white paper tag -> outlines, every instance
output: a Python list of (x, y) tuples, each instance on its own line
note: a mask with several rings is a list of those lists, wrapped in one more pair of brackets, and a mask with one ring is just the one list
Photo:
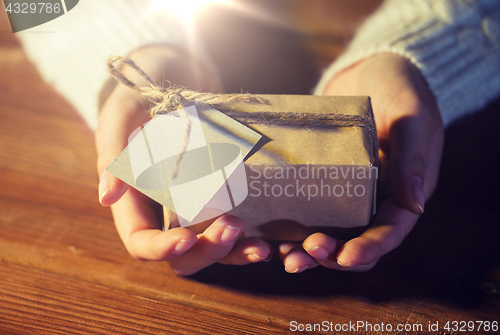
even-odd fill
[[(128, 145), (108, 167), (108, 171), (131, 186), (178, 214), (180, 226), (185, 227), (219, 216), (238, 206), (248, 196), (248, 184), (243, 160), (262, 137), (259, 134), (210, 106), (204, 105), (188, 106), (182, 110), (167, 114), (157, 115), (140, 130), (134, 131), (135, 135)], [(191, 126), (187, 147), (178, 166), (177, 176), (173, 179), (172, 172), (182, 150), (186, 127), (186, 121), (178, 114), (183, 111), (189, 119)]]

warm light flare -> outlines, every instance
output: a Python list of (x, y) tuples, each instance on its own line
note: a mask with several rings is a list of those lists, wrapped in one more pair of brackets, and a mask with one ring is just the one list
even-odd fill
[(197, 12), (208, 6), (215, 5), (227, 4), (231, 1), (227, 0), (154, 0), (152, 4), (151, 11), (153, 12), (161, 10), (166, 10), (171, 12), (185, 20), (187, 22), (191, 22), (194, 18)]

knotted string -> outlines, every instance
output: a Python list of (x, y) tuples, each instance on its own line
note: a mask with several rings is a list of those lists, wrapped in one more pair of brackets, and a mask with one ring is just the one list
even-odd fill
[[(107, 59), (107, 70), (121, 83), (135, 90), (153, 104), (148, 113), (153, 117), (158, 114), (164, 114), (178, 111), (179, 115), (186, 123), (186, 128), (180, 153), (174, 165), (171, 178), (174, 179), (177, 175), (180, 162), (188, 144), (191, 128), (191, 123), (187, 114), (182, 108), (190, 104), (198, 104), (202, 103), (216, 107), (221, 104), (240, 103), (270, 105), (268, 100), (248, 94), (217, 94), (192, 91), (182, 87), (164, 87), (156, 85), (150, 76), (145, 73), (133, 60), (124, 57), (112, 56)], [(224, 109), (220, 111), (243, 124), (281, 124), (298, 126), (343, 127), (356, 127), (365, 129), (373, 144), (374, 163), (377, 167), (379, 162), (378, 153), (378, 143), (374, 121), (370, 118), (357, 115), (339, 114), (305, 113), (279, 112), (244, 112)], [(116, 67), (120, 64), (125, 64), (133, 69), (147, 82), (147, 86), (139, 86), (132, 82)]]

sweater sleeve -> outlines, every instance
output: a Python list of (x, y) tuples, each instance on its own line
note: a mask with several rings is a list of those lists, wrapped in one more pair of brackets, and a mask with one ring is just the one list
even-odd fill
[(335, 74), (362, 59), (380, 53), (395, 53), (407, 58), (418, 67), (436, 97), (445, 126), (456, 118), (478, 110), (483, 107), (500, 93), (500, 0), (478, 0), (474, 1), (446, 0), (387, 0), (379, 10), (362, 25), (348, 49), (326, 70), (315, 90), (315, 94), (321, 94), (329, 81)]
[(184, 24), (166, 11), (151, 12), (147, 1), (141, 0), (86, 0), (80, 2), (70, 11), (58, 18), (33, 29), (17, 33), (27, 55), (36, 66), (44, 79), (55, 87), (79, 112), (94, 131), (97, 123), (99, 93), (108, 76), (105, 66), (106, 60), (110, 55), (124, 56), (136, 48), (150, 44), (166, 44), (181, 48), (196, 48), (198, 53), (203, 51), (193, 43), (193, 37), (187, 34)]

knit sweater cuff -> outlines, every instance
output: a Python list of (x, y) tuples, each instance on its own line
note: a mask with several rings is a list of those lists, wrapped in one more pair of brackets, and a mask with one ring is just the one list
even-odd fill
[[(66, 14), (41, 26), (16, 34), (22, 42), (25, 52), (38, 69), (44, 79), (55, 87), (69, 102), (73, 104), (91, 128), (95, 129), (97, 125), (98, 105), (99, 93), (108, 76), (106, 69), (106, 59), (111, 55), (125, 56), (135, 49), (149, 44), (165, 44), (181, 48), (193, 48), (193, 39), (188, 35), (184, 25), (166, 12), (158, 13), (150, 13), (142, 0), (127, 0), (125, 5), (123, 0), (87, 0), (81, 2), (73, 9)], [(46, 33), (33, 33), (37, 29)]]
[(346, 52), (326, 70), (315, 90), (315, 94), (322, 94), (328, 83), (335, 74), (362, 59), (380, 53), (394, 53), (405, 57), (418, 67), (435, 96), (445, 124), (450, 124), (455, 118), (478, 110), (483, 107), (500, 93), (500, 2), (495, 0), (476, 1), (430, 0), (390, 0), (385, 3), (374, 15), (363, 24)]

